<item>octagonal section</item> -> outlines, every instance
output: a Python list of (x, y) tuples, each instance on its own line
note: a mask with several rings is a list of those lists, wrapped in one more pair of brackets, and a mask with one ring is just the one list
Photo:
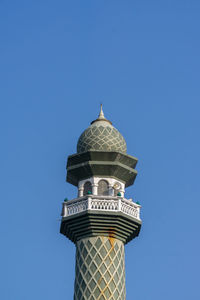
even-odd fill
[(61, 225), (60, 232), (70, 239), (72, 242), (76, 243), (77, 241), (87, 237), (98, 236), (104, 236), (121, 240), (125, 244), (132, 240), (134, 238), (138, 236), (141, 226), (141, 221), (139, 215), (140, 206), (123, 199), (115, 197), (104, 199), (99, 196), (92, 196), (88, 197), (84, 197), (75, 199), (63, 204), (63, 215)]

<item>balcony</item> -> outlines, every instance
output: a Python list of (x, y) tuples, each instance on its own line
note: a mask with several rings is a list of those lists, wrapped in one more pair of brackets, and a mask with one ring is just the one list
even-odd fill
[(83, 197), (74, 199), (63, 203), (62, 216), (64, 218), (81, 213), (81, 212), (88, 211), (111, 212), (121, 212), (131, 217), (140, 221), (141, 221), (140, 216), (140, 208), (141, 206), (133, 202), (132, 199), (128, 200), (124, 198), (120, 197), (106, 196), (88, 195)]

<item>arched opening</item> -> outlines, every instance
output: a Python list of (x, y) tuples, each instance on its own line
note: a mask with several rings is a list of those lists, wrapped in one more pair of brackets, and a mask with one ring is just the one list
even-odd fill
[(88, 182), (85, 182), (84, 186), (83, 195), (86, 196), (84, 195), (92, 194), (92, 187), (91, 182), (87, 181)]
[(107, 181), (105, 180), (100, 180), (98, 184), (98, 195), (109, 195), (109, 186)]

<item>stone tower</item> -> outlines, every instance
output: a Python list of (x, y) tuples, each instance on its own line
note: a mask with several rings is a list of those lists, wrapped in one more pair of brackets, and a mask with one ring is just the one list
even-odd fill
[(78, 141), (77, 148), (77, 153), (68, 157), (67, 168), (67, 181), (78, 187), (78, 194), (77, 198), (68, 201), (64, 201), (63, 206), (61, 227), (60, 232), (72, 241), (76, 246), (76, 261), (74, 295), (74, 300), (126, 300), (124, 246), (138, 235), (141, 227), (140, 210), (140, 205), (125, 197), (125, 188), (133, 184), (137, 174), (135, 167), (137, 163), (137, 159), (127, 154), (127, 150), (126, 143), (122, 135), (113, 127), (111, 122), (105, 118), (101, 107), (99, 116), (81, 135)]

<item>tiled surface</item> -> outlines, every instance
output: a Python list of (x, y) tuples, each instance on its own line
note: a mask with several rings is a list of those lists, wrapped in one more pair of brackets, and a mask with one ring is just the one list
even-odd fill
[(124, 253), (124, 244), (120, 241), (116, 239), (104, 237), (91, 237), (77, 242), (76, 259), (76, 273), (74, 295), (74, 300), (125, 300), (125, 276)]
[[(126, 147), (126, 143), (123, 137), (119, 132), (119, 131), (112, 126), (101, 126), (92, 125), (82, 133), (78, 141), (77, 148), (77, 152), (79, 153), (91, 150), (108, 151), (120, 151), (118, 152), (126, 153), (127, 149)], [(104, 123), (106, 124), (106, 122), (101, 122)]]

